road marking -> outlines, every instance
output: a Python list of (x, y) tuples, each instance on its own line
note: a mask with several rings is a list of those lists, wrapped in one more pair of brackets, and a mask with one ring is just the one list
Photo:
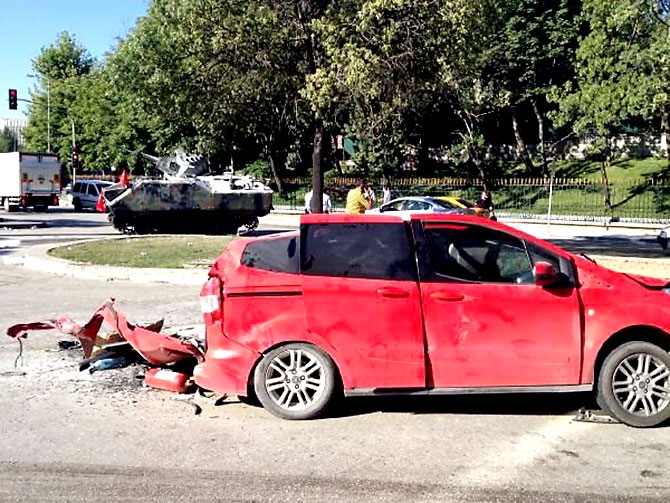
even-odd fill
[(21, 243), (21, 241), (16, 239), (1, 239), (0, 237), (0, 248), (10, 248), (19, 247)]

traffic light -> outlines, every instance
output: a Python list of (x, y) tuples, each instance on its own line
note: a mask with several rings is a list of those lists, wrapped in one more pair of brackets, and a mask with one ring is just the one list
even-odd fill
[(18, 99), (17, 90), (15, 89), (9, 89), (9, 109), (12, 110), (17, 110), (18, 104)]
[(76, 144), (74, 144), (72, 150), (71, 158), (73, 166), (74, 165), (79, 162), (79, 157), (78, 148)]

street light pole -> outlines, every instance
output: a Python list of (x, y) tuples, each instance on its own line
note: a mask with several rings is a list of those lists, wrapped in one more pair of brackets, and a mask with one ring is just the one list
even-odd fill
[(70, 116), (69, 118), (71, 122), (72, 134), (72, 156), (71, 154), (72, 170), (73, 175), (72, 178), (72, 186), (74, 187), (76, 180), (76, 164), (78, 161), (78, 158), (76, 162), (74, 158), (74, 153), (76, 149), (75, 130), (75, 124), (73, 119)]
[(47, 78), (47, 152), (51, 154), (50, 141), (50, 80), (51, 79)]

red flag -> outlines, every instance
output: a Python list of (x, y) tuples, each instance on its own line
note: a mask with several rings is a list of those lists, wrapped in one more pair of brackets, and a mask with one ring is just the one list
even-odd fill
[(96, 211), (106, 213), (107, 210), (102, 191), (100, 191), (98, 199), (96, 205)]
[(129, 182), (128, 175), (124, 168), (120, 176), (119, 182), (122, 186), (127, 187)]

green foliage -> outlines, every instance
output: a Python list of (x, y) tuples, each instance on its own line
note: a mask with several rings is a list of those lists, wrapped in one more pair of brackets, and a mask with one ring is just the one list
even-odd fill
[(12, 152), (16, 150), (16, 135), (6, 127), (0, 132), (0, 153)]
[[(64, 164), (69, 159), (72, 147), (72, 124), (78, 125), (77, 103), (78, 97), (85, 88), (83, 86), (84, 78), (94, 69), (95, 63), (83, 46), (79, 45), (74, 37), (63, 31), (55, 43), (42, 49), (41, 53), (32, 62), (33, 69), (38, 79), (37, 85), (31, 92), (31, 104), (29, 110), (29, 123), (23, 133), (26, 139), (26, 149), (37, 152), (47, 152), (50, 145), (52, 152), (57, 153)], [(86, 109), (84, 114), (89, 115)]]
[[(282, 177), (310, 174), (313, 159), (325, 159), (323, 171), (336, 167), (327, 140), (330, 134), (344, 134), (356, 143), (355, 173), (392, 177), (410, 170), (419, 174), (440, 173), (489, 179), (501, 174), (508, 165), (490, 153), (489, 144), (511, 139), (510, 110), (519, 111), (520, 136), (567, 127), (582, 135), (594, 135), (604, 159), (608, 154), (608, 137), (628, 121), (657, 128), (658, 119), (670, 110), (670, 41), (665, 4), (643, 0), (583, 0), (562, 0), (168, 0), (152, 0), (147, 13), (101, 62), (94, 61), (72, 35), (63, 32), (53, 44), (44, 48), (32, 63), (38, 79), (32, 93), (26, 149), (46, 151), (48, 142), (64, 163), (69, 159), (74, 124), (83, 170), (100, 171), (126, 166), (139, 175), (146, 167), (136, 152), (164, 155), (178, 147), (211, 155), (219, 167), (232, 156), (237, 166), (252, 162), (246, 171), (265, 178), (272, 176), (280, 188)], [(323, 121), (327, 129), (322, 153), (314, 143), (317, 126)], [(436, 149), (452, 153), (446, 165), (437, 160)]]
[(246, 174), (252, 176), (257, 179), (262, 180), (268, 179), (272, 178), (272, 170), (269, 162), (265, 159), (259, 158), (245, 167), (244, 172)]

